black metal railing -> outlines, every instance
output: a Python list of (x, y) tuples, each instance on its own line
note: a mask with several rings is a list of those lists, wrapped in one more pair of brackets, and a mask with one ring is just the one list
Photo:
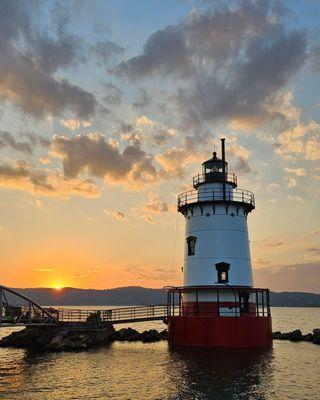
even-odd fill
[(114, 324), (120, 323), (146, 321), (161, 320), (167, 317), (167, 305), (149, 305), (147, 306), (141, 306), (117, 308), (100, 310), (99, 309), (93, 310), (74, 309), (66, 308), (60, 308), (56, 310), (57, 316), (59, 322), (84, 322), (89, 323), (110, 322)]
[(190, 204), (205, 202), (218, 202), (225, 201), (242, 203), (251, 207), (249, 208), (255, 208), (255, 197), (253, 193), (247, 190), (241, 189), (226, 189), (226, 198), (224, 199), (223, 189), (205, 188), (198, 190), (191, 190), (183, 193), (178, 196), (178, 210)]
[[(168, 316), (198, 316), (237, 317), (245, 316), (252, 317), (266, 317), (271, 316), (270, 307), (270, 300), (269, 289), (254, 288), (230, 286), (200, 286), (198, 287), (178, 287), (167, 288)], [(210, 301), (207, 300), (210, 296)]]
[[(219, 183), (223, 182), (223, 176), (222, 172), (211, 172), (209, 173), (201, 174), (197, 174), (197, 175), (193, 177), (193, 187), (196, 188), (201, 184), (206, 183)], [(225, 182), (230, 184), (234, 187), (238, 186), (237, 185), (237, 176), (233, 173), (226, 173), (226, 177)]]

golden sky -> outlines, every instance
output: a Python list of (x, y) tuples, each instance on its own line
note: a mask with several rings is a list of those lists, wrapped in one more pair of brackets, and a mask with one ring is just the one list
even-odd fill
[(316, 2), (301, 11), (302, 3), (285, 2), (281, 8), (274, 2), (230, 2), (229, 6), (200, 1), (127, 2), (125, 6), (114, 0), (115, 1), (69, 2), (41, 1), (31, 7), (30, 2), (3, 2), (0, 25), (0, 99), (1, 103), (0, 126), (0, 261), (1, 283), (13, 287), (56, 287), (107, 288), (132, 285), (156, 287), (181, 283), (184, 239), (184, 218), (176, 212), (176, 195), (192, 187), (192, 176), (200, 171), (201, 163), (210, 157), (220, 137), (226, 137), (228, 169), (237, 174), (239, 187), (253, 191), (256, 196), (256, 209), (249, 217), (251, 249), (256, 285), (278, 290), (320, 291), (320, 226), (318, 205), (320, 196), (320, 99), (318, 14), (320, 7)]

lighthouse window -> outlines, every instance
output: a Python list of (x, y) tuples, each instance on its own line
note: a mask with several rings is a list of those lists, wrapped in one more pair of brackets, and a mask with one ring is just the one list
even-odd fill
[(228, 283), (229, 279), (228, 278), (228, 273), (230, 266), (230, 264), (228, 263), (222, 262), (216, 264), (217, 275), (217, 279), (218, 283)]
[(197, 238), (193, 236), (189, 236), (187, 239), (188, 252), (188, 256), (196, 254), (195, 253), (195, 245)]

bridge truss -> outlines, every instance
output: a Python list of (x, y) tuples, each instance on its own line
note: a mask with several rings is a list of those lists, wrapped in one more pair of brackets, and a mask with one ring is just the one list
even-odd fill
[(54, 310), (50, 308), (44, 308), (31, 299), (15, 290), (2, 285), (0, 285), (0, 327), (11, 326), (15, 325), (19, 326), (38, 325), (57, 325), (59, 322), (55, 315), (50, 311)]

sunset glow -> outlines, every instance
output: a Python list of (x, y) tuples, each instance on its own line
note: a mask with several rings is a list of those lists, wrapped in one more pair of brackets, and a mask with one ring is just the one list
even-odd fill
[(244, 187), (256, 194), (256, 208), (249, 221), (251, 249), (256, 286), (267, 286), (274, 290), (320, 291), (320, 226), (318, 206), (320, 195), (320, 140), (319, 71), (318, 2), (313, 2), (301, 13), (301, 2), (290, 2), (290, 12), (282, 12), (265, 2), (227, 2), (221, 11), (217, 2), (164, 1), (125, 2), (127, 6), (119, 7), (117, 1), (78, 2), (63, 2), (63, 11), (53, 2), (38, 2), (32, 7), (26, 2), (11, 2), (2, 25), (2, 47), (0, 90), (2, 103), (0, 137), (0, 242), (2, 283), (14, 287), (49, 287), (108, 288), (133, 285), (152, 287), (181, 284), (184, 242), (184, 219), (176, 210), (176, 195), (192, 188), (192, 177), (201, 170), (201, 162), (210, 157), (221, 136), (226, 137), (226, 152), (230, 171), (237, 173), (239, 188)]

